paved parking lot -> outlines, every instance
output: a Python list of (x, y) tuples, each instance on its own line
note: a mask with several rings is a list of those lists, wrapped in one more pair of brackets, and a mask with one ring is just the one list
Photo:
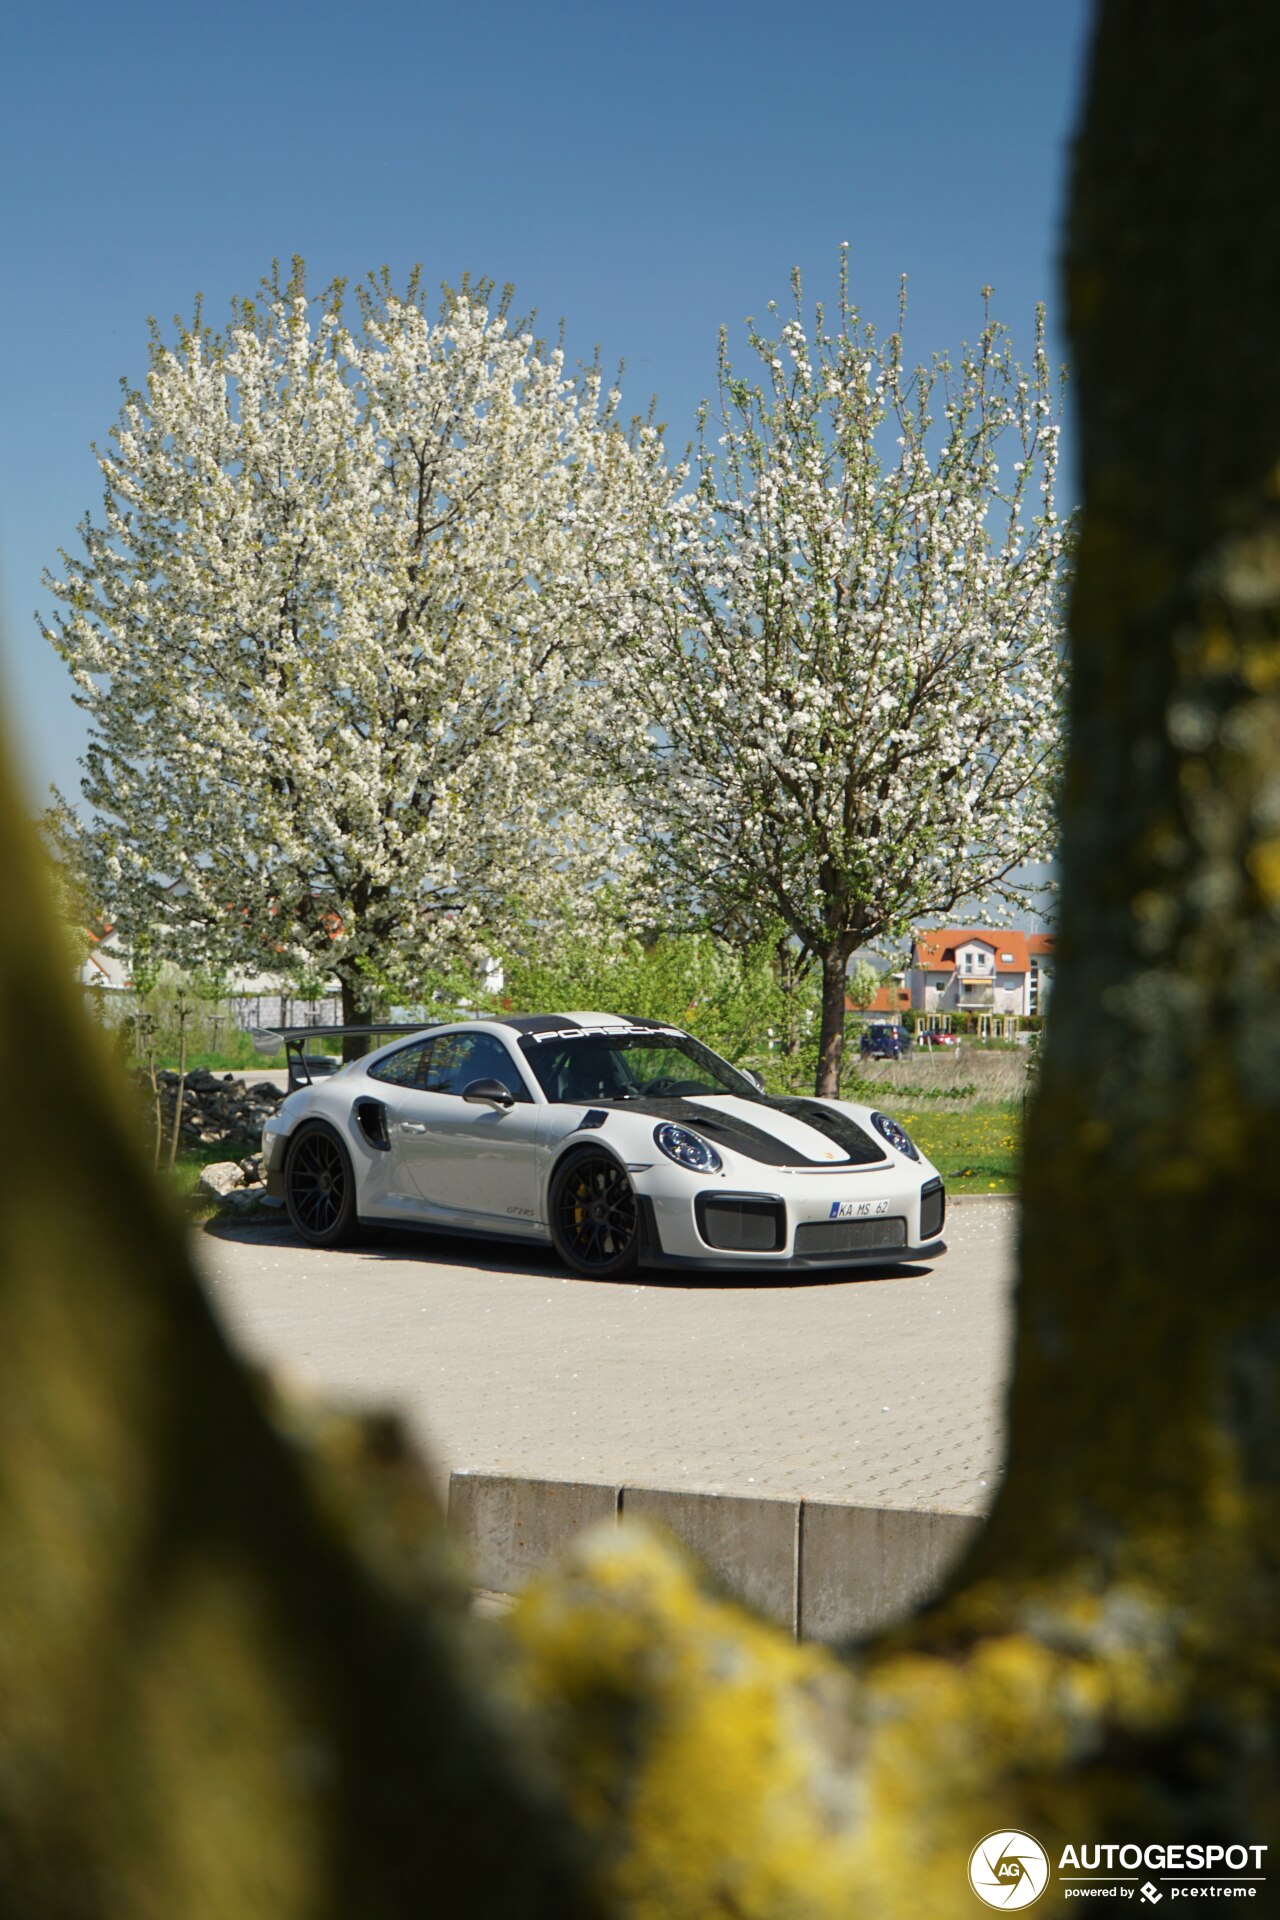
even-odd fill
[(304, 1247), (276, 1223), (223, 1225), (198, 1237), (198, 1256), (212, 1299), (243, 1348), (338, 1396), (401, 1409), (427, 1450), (442, 1493), (451, 1468), (968, 1512), (986, 1508), (1000, 1472), (1002, 1395), (1009, 1338), (1015, 1208), (1011, 1201), (960, 1200), (952, 1203), (945, 1234), (951, 1251), (934, 1264), (767, 1284), (722, 1275), (609, 1282), (578, 1280), (535, 1252), (390, 1233), (358, 1249), (324, 1254)]

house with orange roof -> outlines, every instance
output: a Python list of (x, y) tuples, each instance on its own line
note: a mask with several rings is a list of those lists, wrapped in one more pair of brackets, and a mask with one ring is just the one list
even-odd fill
[(912, 1005), (910, 992), (904, 985), (898, 984), (902, 976), (895, 976), (893, 983), (879, 986), (869, 1001), (857, 1000), (847, 992), (845, 1002), (846, 1012), (897, 1022)]
[(1029, 1016), (1044, 1013), (1048, 993), (1049, 969), (1054, 946), (1053, 935), (987, 928), (937, 928), (915, 934), (904, 980), (912, 1009), (930, 1016), (969, 1012), (993, 1016)]

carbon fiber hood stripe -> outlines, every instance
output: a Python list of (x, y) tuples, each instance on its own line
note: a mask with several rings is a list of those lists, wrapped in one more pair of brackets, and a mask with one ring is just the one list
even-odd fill
[(841, 1148), (848, 1159), (838, 1163), (826, 1157), (809, 1156), (739, 1116), (696, 1100), (684, 1098), (641, 1098), (592, 1101), (593, 1108), (642, 1115), (684, 1126), (761, 1164), (783, 1167), (820, 1167), (828, 1171), (843, 1164), (870, 1165), (887, 1162), (888, 1156), (855, 1121), (815, 1101), (760, 1096), (754, 1104), (789, 1115)]

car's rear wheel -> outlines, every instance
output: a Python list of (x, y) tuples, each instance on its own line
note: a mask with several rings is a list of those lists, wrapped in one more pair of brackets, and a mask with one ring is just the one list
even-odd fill
[(576, 1272), (591, 1277), (615, 1277), (635, 1270), (642, 1250), (642, 1230), (639, 1206), (630, 1178), (623, 1167), (608, 1154), (588, 1151), (571, 1155), (554, 1173), (550, 1198), (550, 1224), (553, 1242), (562, 1259)]
[(301, 1127), (290, 1143), (285, 1169), (285, 1202), (291, 1222), (302, 1237), (317, 1247), (334, 1247), (350, 1242), (359, 1234), (354, 1175), (351, 1160), (343, 1144), (329, 1128), (315, 1123)]

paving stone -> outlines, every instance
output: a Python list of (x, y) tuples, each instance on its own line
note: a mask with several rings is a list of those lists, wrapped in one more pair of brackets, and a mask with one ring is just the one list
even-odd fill
[(1013, 1277), (1014, 1205), (953, 1202), (946, 1229), (950, 1252), (927, 1267), (769, 1280), (731, 1275), (643, 1275), (611, 1284), (568, 1276), (548, 1252), (389, 1233), (351, 1250), (324, 1252), (302, 1246), (286, 1224), (230, 1227), (196, 1240), (210, 1295), (235, 1336), (251, 1354), (360, 1405), (391, 1405), (402, 1414), (425, 1449), (443, 1501), (451, 1468), (615, 1486), (630, 1484), (837, 1504), (982, 1513), (999, 1484)]

